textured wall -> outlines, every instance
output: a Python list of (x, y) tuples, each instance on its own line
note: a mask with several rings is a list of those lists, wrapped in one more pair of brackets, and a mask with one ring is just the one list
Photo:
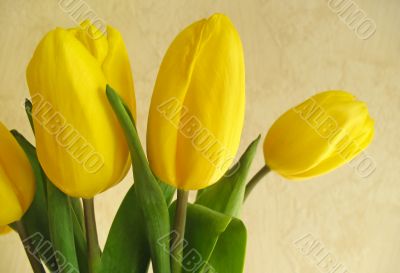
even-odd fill
[[(137, 97), (140, 136), (144, 140), (149, 103), (157, 71), (165, 50), (178, 31), (193, 21), (219, 11), (229, 15), (241, 34), (245, 51), (247, 80), (246, 122), (240, 152), (259, 134), (264, 134), (272, 123), (282, 112), (318, 91), (330, 89), (347, 89), (369, 104), (371, 113), (376, 121), (376, 138), (367, 151), (377, 164), (376, 171), (366, 179), (361, 178), (352, 166), (345, 166), (326, 176), (301, 183), (290, 183), (274, 174), (269, 175), (249, 199), (244, 208), (243, 217), (249, 231), (246, 273), (299, 273), (328, 272), (319, 261), (323, 256), (308, 254), (301, 248), (307, 241), (316, 240), (323, 246), (324, 253), (335, 259), (338, 265), (336, 273), (352, 272), (367, 273), (398, 273), (400, 265), (400, 188), (397, 176), (400, 161), (398, 148), (400, 92), (399, 62), (400, 38), (398, 30), (400, 23), (400, 2), (396, 0), (355, 0), (358, 6), (372, 20), (354, 31), (342, 21), (340, 13), (331, 8), (342, 0), (330, 1), (326, 0), (214, 1), (157, 1), (153, 0), (123, 1), (87, 0), (88, 4), (98, 16), (121, 31), (128, 47), (134, 74)], [(57, 26), (72, 26), (74, 22), (70, 15), (62, 11), (56, 0), (36, 1), (1, 0), (0, 7), (0, 119), (10, 128), (17, 128), (32, 139), (21, 103), (28, 93), (25, 81), (25, 68), (38, 41), (45, 32)], [(115, 212), (132, 181), (129, 175), (123, 183), (97, 198), (97, 209), (100, 238), (103, 244)], [(31, 272), (15, 233), (0, 238), (0, 273)], [(376, 31), (369, 39), (362, 28), (376, 22)], [(261, 149), (254, 163), (252, 174), (262, 165)]]

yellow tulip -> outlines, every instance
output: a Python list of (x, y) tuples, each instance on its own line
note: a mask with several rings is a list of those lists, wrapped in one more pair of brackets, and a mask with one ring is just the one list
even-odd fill
[(37, 47), (27, 69), (27, 80), (33, 104), (33, 112), (38, 158), (46, 174), (57, 187), (68, 195), (76, 197), (91, 198), (121, 181), (129, 169), (130, 163), (128, 148), (123, 132), (107, 100), (105, 92), (106, 84), (112, 86), (127, 103), (131, 111), (135, 115), (135, 100), (132, 76), (126, 48), (119, 32), (108, 25), (106, 33), (96, 39), (92, 39), (99, 30), (88, 22), (84, 22), (78, 27), (71, 29), (56, 28), (45, 35)]
[(12, 231), (12, 229), (8, 226), (0, 226), (0, 235), (3, 235), (8, 233)]
[(152, 98), (148, 122), (147, 143), (147, 148), (150, 165), (155, 174), (163, 181), (180, 189), (189, 190), (201, 189), (215, 183), (226, 171), (233, 160), (238, 148), (244, 119), (245, 95), (245, 74), (242, 44), (238, 33), (228, 17), (217, 14), (194, 23), (182, 31), (171, 44), (164, 58), (159, 71)]
[(342, 91), (326, 91), (314, 96), (283, 114), (271, 127), (265, 139), (264, 146), (264, 155), (267, 166), (287, 179), (298, 180), (310, 178), (324, 174), (350, 161), (371, 143), (374, 133), (374, 122), (371, 118), (366, 104), (357, 100), (352, 94)]
[(0, 227), (8, 225), (21, 219), (32, 203), (35, 191), (35, 179), (33, 171), (29, 161), (25, 153), (12, 135), (4, 125), (0, 121), (0, 208)]

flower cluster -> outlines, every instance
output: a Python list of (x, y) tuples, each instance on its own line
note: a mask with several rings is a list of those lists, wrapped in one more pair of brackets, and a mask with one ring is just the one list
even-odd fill
[[(34, 272), (44, 272), (43, 262), (52, 272), (66, 272), (64, 264), (68, 264), (68, 270), (85, 273), (132, 272), (146, 272), (150, 259), (155, 273), (204, 272), (243, 272), (247, 230), (239, 217), (240, 209), (245, 199), (263, 176), (271, 170), (289, 180), (302, 180), (322, 175), (352, 160), (371, 143), (374, 132), (374, 123), (365, 104), (346, 91), (329, 91), (318, 93), (285, 113), (275, 121), (265, 137), (264, 146), (265, 165), (251, 180), (246, 179), (260, 138), (252, 143), (234, 166), (233, 164), (241, 139), (245, 110), (245, 65), (242, 44), (239, 34), (228, 17), (219, 13), (207, 18), (194, 23), (178, 34), (168, 49), (160, 67), (151, 101), (147, 127), (147, 157), (143, 149), (136, 130), (136, 105), (132, 74), (126, 47), (120, 33), (110, 25), (101, 37), (92, 34), (99, 32), (88, 20), (72, 29), (57, 28), (47, 33), (39, 43), (27, 68), (26, 76), (31, 98), (25, 104), (35, 137), (35, 147), (16, 131), (10, 131), (0, 124), (0, 233), (9, 232), (9, 226), (18, 232), (23, 241)], [(122, 181), (132, 165), (135, 182), (120, 207), (103, 250), (98, 246), (93, 198)], [(31, 239), (39, 234), (51, 246), (46, 249), (36, 246)], [(199, 190), (194, 204), (188, 203), (188, 190)], [(177, 201), (171, 204), (172, 196), (177, 189)], [(184, 249), (187, 244), (191, 250)]]

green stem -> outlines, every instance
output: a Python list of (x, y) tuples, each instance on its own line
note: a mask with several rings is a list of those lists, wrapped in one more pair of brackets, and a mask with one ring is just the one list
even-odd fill
[(98, 240), (97, 230), (95, 217), (94, 202), (93, 198), (91, 199), (82, 199), (83, 203), (85, 220), (86, 232), (88, 251), (88, 257), (89, 273), (96, 273), (99, 269), (101, 258), (101, 253), (99, 245)]
[(34, 273), (45, 273), (45, 270), (40, 260), (40, 259), (34, 251), (35, 248), (32, 246), (28, 238), (28, 235), (24, 225), (21, 221), (18, 221), (13, 224), (14, 229), (16, 230), (24, 246), (25, 251), (30, 263)]
[(246, 200), (249, 195), (258, 183), (264, 176), (270, 172), (270, 168), (266, 165), (264, 165), (253, 177), (248, 183), (246, 186), (245, 195), (244, 199)]
[(182, 271), (183, 251), (183, 247), (185, 231), (187, 208), (189, 193), (188, 191), (178, 190), (174, 227), (173, 232), (174, 230), (174, 235), (172, 239), (171, 252), (171, 265), (172, 273), (181, 273)]

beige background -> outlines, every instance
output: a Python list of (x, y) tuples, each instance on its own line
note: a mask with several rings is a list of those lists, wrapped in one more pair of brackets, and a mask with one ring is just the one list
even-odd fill
[[(369, 104), (371, 113), (376, 121), (376, 138), (367, 151), (377, 164), (377, 170), (367, 179), (360, 178), (352, 167), (345, 166), (326, 176), (301, 183), (290, 183), (273, 174), (266, 178), (246, 203), (243, 214), (249, 233), (246, 272), (257, 273), (302, 273), (325, 272), (312, 255), (304, 255), (293, 242), (308, 234), (321, 243), (341, 267), (335, 273), (353, 272), (366, 273), (398, 273), (400, 266), (400, 186), (397, 176), (400, 161), (398, 144), (400, 113), (400, 33), (400, 0), (356, 0), (357, 5), (377, 24), (376, 33), (367, 40), (360, 39), (329, 7), (327, 0), (213, 1), (159, 1), (153, 0), (129, 1), (87, 0), (88, 4), (98, 16), (116, 27), (122, 32), (130, 54), (137, 96), (140, 135), (144, 141), (149, 102), (158, 68), (165, 50), (176, 34), (189, 23), (219, 11), (229, 15), (242, 36), (246, 59), (247, 85), (246, 120), (240, 152), (260, 133), (264, 135), (273, 122), (282, 112), (316, 92), (329, 89), (347, 89)], [(55, 0), (37, 1), (1, 0), (0, 7), (0, 103), (0, 120), (10, 128), (16, 128), (32, 138), (21, 104), (28, 93), (25, 81), (25, 68), (38, 41), (45, 32), (57, 26), (74, 26), (73, 18), (62, 10)], [(116, 210), (132, 181), (129, 175), (123, 183), (97, 198), (97, 209), (100, 240), (104, 242)], [(16, 234), (0, 237), (0, 273), (31, 272)], [(260, 149), (251, 173), (262, 167), (262, 154)]]

